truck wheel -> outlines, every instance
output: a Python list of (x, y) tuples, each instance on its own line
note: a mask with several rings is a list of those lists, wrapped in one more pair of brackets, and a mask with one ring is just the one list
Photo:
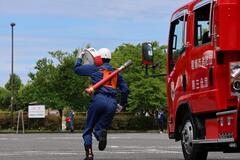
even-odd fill
[(203, 150), (202, 151), (200, 147), (197, 148), (193, 143), (193, 140), (198, 138), (197, 135), (197, 131), (196, 127), (195, 127), (192, 119), (191, 116), (185, 116), (183, 125), (182, 126), (181, 134), (182, 136), (181, 141), (183, 153), (185, 160), (206, 160), (207, 158), (208, 152)]

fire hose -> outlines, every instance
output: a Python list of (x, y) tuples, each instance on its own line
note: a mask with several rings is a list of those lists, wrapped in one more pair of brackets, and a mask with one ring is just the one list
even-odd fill
[(103, 85), (117, 74), (122, 71), (134, 63), (130, 60), (129, 59), (126, 63), (114, 71), (109, 75), (105, 78), (98, 82), (92, 86), (91, 86), (86, 89), (85, 90), (86, 93), (91, 96), (94, 94), (94, 91)]

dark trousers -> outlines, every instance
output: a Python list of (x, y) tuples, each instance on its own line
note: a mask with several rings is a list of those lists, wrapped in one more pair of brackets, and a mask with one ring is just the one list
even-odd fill
[(99, 139), (99, 137), (103, 129), (107, 129), (110, 126), (116, 111), (117, 103), (115, 97), (108, 96), (100, 94), (98, 94), (94, 96), (90, 105), (88, 109), (86, 122), (85, 125), (83, 136), (84, 141), (84, 145), (91, 145), (92, 143), (92, 132), (98, 141)]
[(163, 120), (159, 120), (159, 125), (160, 131), (163, 131), (164, 129), (164, 121)]

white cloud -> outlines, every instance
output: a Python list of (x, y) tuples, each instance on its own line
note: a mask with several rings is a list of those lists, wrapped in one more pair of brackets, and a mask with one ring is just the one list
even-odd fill
[(13, 16), (17, 15), (20, 16), (47, 16), (62, 17), (85, 18), (115, 18), (140, 19), (145, 18), (169, 16), (170, 13), (181, 5), (189, 1), (190, 0), (167, 0), (163, 1), (149, 0), (90, 0), (86, 1), (80, 0), (43, 0), (39, 1), (29, 0), (12, 0), (6, 1), (0, 1), (0, 15), (4, 15)]

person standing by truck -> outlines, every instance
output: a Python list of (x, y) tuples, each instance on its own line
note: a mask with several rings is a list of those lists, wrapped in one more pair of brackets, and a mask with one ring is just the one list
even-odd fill
[[(93, 157), (92, 144), (92, 132), (96, 138), (99, 142), (98, 146), (99, 150), (103, 151), (107, 144), (107, 129), (110, 125), (112, 121), (116, 111), (120, 112), (127, 103), (128, 93), (128, 87), (126, 82), (120, 74), (119, 73), (102, 86), (95, 91), (90, 105), (89, 106), (83, 135), (85, 151), (86, 151), (86, 156), (85, 160), (93, 160), (94, 156)], [(110, 50), (106, 48), (103, 48), (97, 51), (101, 56), (103, 62), (103, 66), (99, 66), (90, 64), (82, 65), (82, 60), (83, 52), (80, 53), (75, 65), (75, 73), (81, 76), (91, 76), (91, 86), (103, 79), (114, 71), (113, 67), (109, 63), (111, 59), (111, 54)], [(119, 88), (121, 95), (121, 100), (119, 105), (117, 105), (117, 99), (116, 101), (117, 93), (117, 88)], [(92, 47), (87, 51), (92, 52), (97, 52)]]
[(163, 133), (165, 120), (165, 115), (163, 109), (159, 109), (161, 110), (158, 112), (158, 119), (160, 131), (160, 133)]
[(72, 134), (74, 131), (74, 118), (75, 114), (73, 110), (72, 109), (69, 113), (70, 122), (69, 120), (70, 126), (70, 130)]

